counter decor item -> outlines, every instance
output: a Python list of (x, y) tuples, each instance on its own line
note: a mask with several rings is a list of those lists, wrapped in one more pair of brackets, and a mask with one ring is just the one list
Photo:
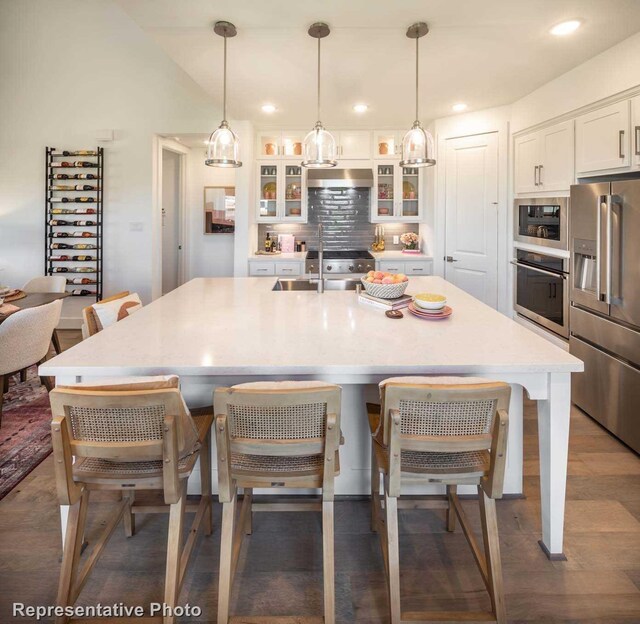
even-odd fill
[(447, 318), (452, 314), (452, 308), (445, 305), (441, 310), (429, 311), (419, 308), (412, 302), (407, 306), (408, 311), (413, 315), (419, 318), (429, 320), (438, 320), (442, 319)]
[(421, 309), (427, 311), (439, 311), (443, 309), (447, 302), (446, 297), (442, 295), (433, 293), (419, 293), (412, 298), (416, 306)]
[(408, 280), (407, 276), (401, 273), (395, 274), (378, 271), (369, 271), (361, 280), (366, 292), (373, 297), (384, 299), (397, 299), (403, 295), (408, 285)]
[[(60, 273), (81, 273), (90, 275), (81, 283), (91, 287), (80, 289), (71, 289), (66, 291), (73, 295), (101, 299), (103, 278), (103, 217), (104, 151), (101, 147), (91, 150), (67, 150), (59, 151), (52, 147), (46, 147), (45, 185), (45, 276)], [(58, 252), (62, 249), (95, 250), (91, 255), (62, 255)], [(58, 184), (55, 180), (88, 180), (92, 180), (92, 184)], [(75, 266), (64, 266), (59, 263), (79, 262), (83, 264)], [(71, 276), (67, 281), (68, 287), (78, 284)], [(83, 160), (66, 160), (71, 156), (82, 156)], [(75, 173), (77, 169), (91, 170), (91, 173)], [(68, 243), (56, 242), (52, 239), (69, 239)], [(75, 215), (92, 215), (88, 218), (78, 219)], [(73, 208), (68, 204), (83, 204), (83, 207)], [(91, 243), (81, 243), (79, 239), (90, 239)], [(60, 215), (74, 215), (70, 218), (59, 218)], [(66, 205), (63, 209), (60, 204)], [(71, 228), (83, 228), (79, 230)]]
[(295, 236), (290, 234), (278, 234), (278, 247), (282, 253), (293, 253), (295, 249)]
[[(384, 236), (384, 228), (381, 226), (376, 226), (375, 228), (374, 241), (371, 247), (372, 251), (381, 252), (379, 251), (384, 251), (385, 247)], [(379, 211), (380, 214), (380, 208)]]
[(235, 221), (236, 201), (235, 186), (204, 186), (204, 234), (233, 234), (235, 231)]
[(403, 252), (416, 253), (420, 253), (419, 246), (420, 237), (416, 233), (410, 232), (405, 232), (400, 237), (400, 242), (404, 245)]

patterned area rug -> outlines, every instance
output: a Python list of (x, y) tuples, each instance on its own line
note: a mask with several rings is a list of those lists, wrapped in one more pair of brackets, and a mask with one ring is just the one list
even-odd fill
[(52, 452), (50, 430), (51, 414), (48, 394), (37, 375), (37, 367), (29, 368), (26, 382), (20, 383), (17, 375), (11, 378), (8, 392), (5, 392), (2, 419), (0, 430), (0, 500)]

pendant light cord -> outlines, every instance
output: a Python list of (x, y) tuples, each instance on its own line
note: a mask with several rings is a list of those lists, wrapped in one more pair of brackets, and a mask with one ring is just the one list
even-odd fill
[(318, 38), (318, 48), (317, 71), (317, 121), (319, 122), (321, 118), (320, 115), (320, 90), (321, 88), (320, 83), (321, 61), (321, 54), (320, 50), (321, 42), (321, 38)]
[(223, 61), (224, 65), (223, 74), (223, 121), (226, 122), (226, 91), (227, 79), (226, 75), (227, 63), (227, 37), (225, 33), (224, 38), (224, 48)]
[(416, 71), (415, 75), (416, 87), (416, 111), (415, 120), (417, 121), (419, 118), (418, 112), (419, 108), (419, 48), (419, 37), (416, 37), (415, 42), (416, 40)]

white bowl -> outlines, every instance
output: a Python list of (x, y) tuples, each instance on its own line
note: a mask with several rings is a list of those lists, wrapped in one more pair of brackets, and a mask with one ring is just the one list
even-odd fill
[(422, 309), (430, 311), (437, 311), (443, 309), (447, 303), (446, 298), (441, 301), (427, 301), (419, 299), (414, 296), (414, 302), (416, 306)]

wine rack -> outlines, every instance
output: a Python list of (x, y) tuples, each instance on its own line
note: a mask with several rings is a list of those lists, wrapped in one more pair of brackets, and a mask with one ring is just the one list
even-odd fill
[(53, 147), (46, 147), (45, 211), (45, 275), (64, 275), (67, 280), (67, 290), (71, 295), (91, 298), (97, 300), (102, 299), (103, 276), (103, 213), (104, 153), (101, 147), (91, 150), (58, 150)]

